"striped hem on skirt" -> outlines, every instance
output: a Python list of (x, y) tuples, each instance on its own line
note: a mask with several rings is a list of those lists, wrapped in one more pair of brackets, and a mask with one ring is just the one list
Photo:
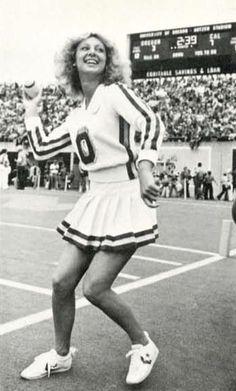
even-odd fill
[(155, 242), (158, 235), (158, 229), (156, 215), (156, 209), (148, 208), (140, 197), (139, 183), (137, 179), (131, 181), (108, 183), (92, 183), (89, 191), (81, 196), (72, 210), (57, 227), (57, 231), (61, 234), (64, 240), (75, 245), (84, 250), (93, 251), (103, 250), (106, 251), (119, 251), (129, 249), (134, 249)]

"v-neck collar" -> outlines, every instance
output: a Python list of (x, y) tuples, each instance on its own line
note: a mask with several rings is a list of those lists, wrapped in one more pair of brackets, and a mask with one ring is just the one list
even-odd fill
[(98, 102), (95, 101), (95, 99), (99, 91), (103, 85), (102, 83), (100, 84), (99, 84), (95, 90), (89, 103), (86, 108), (86, 104), (85, 97), (82, 102), (82, 107), (84, 111), (92, 112), (97, 111)]

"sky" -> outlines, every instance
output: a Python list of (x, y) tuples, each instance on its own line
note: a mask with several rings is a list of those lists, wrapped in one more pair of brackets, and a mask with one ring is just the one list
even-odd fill
[(127, 35), (131, 33), (202, 25), (229, 22), (236, 22), (236, 0), (123, 0), (0, 0), (0, 82), (9, 81), (23, 82), (27, 80), (34, 80), (47, 83), (54, 80), (53, 60), (55, 52), (68, 37), (91, 31), (96, 31), (104, 34), (117, 44), (122, 56), (127, 55)]

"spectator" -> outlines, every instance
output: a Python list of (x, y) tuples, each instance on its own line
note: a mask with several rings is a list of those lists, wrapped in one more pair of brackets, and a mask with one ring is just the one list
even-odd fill
[(11, 169), (10, 163), (8, 158), (7, 149), (2, 149), (2, 151), (0, 153), (0, 189), (1, 189), (5, 190), (9, 188), (8, 184), (8, 180)]
[(73, 171), (70, 171), (68, 175), (67, 176), (67, 189), (71, 189), (74, 178), (74, 176), (75, 176)]
[(57, 160), (55, 160), (50, 164), (49, 169), (49, 179), (50, 183), (49, 185), (49, 189), (53, 189), (58, 190), (58, 184), (59, 168), (59, 164)]
[(190, 198), (190, 192), (189, 188), (191, 177), (191, 172), (189, 168), (185, 166), (180, 174), (180, 182), (182, 186), (182, 189), (180, 191), (180, 196), (184, 196), (186, 193), (186, 198)]
[(17, 189), (22, 190), (26, 189), (25, 188), (28, 175), (28, 170), (27, 166), (28, 164), (27, 157), (28, 153), (25, 145), (22, 145), (18, 146), (18, 153), (16, 162), (17, 168)]
[(216, 183), (215, 178), (213, 176), (211, 171), (207, 171), (207, 172), (204, 179), (204, 199), (206, 200), (211, 199), (209, 200), (214, 200), (213, 182)]
[(41, 171), (39, 167), (37, 162), (35, 161), (33, 165), (30, 167), (29, 174), (29, 180), (32, 185), (35, 190), (39, 184), (39, 182)]
[(82, 193), (86, 192), (87, 189), (88, 191), (89, 185), (88, 173), (85, 169), (84, 171), (79, 165), (79, 181), (80, 179), (79, 187), (79, 191), (83, 192)]
[(197, 165), (197, 168), (196, 168), (193, 180), (194, 180), (194, 191), (195, 199), (203, 199), (203, 190), (204, 176), (205, 174), (202, 168), (202, 164), (200, 161)]
[(221, 192), (217, 195), (217, 198), (219, 201), (224, 194), (224, 201), (229, 201), (229, 191), (231, 187), (231, 183), (227, 174), (228, 173), (224, 173), (221, 180), (221, 184), (222, 188)]
[(169, 189), (170, 179), (167, 173), (164, 173), (161, 180), (162, 185), (162, 189), (161, 196), (166, 197), (164, 198), (169, 197)]
[(64, 189), (65, 185), (66, 178), (67, 172), (67, 170), (64, 162), (63, 160), (59, 166), (58, 181), (58, 188), (60, 189)]
[(173, 191), (174, 191), (175, 196), (178, 196), (179, 194), (179, 190), (177, 190), (178, 179), (178, 175), (174, 173), (173, 174), (169, 176), (169, 197), (172, 197)]

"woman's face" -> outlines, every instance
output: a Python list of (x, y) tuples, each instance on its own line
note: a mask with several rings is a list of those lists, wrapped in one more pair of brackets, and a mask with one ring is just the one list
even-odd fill
[(76, 56), (76, 64), (78, 71), (80, 75), (85, 74), (89, 74), (100, 75), (104, 72), (106, 64), (106, 59), (107, 59), (105, 47), (101, 41), (95, 37), (89, 37), (81, 42), (77, 47)]

